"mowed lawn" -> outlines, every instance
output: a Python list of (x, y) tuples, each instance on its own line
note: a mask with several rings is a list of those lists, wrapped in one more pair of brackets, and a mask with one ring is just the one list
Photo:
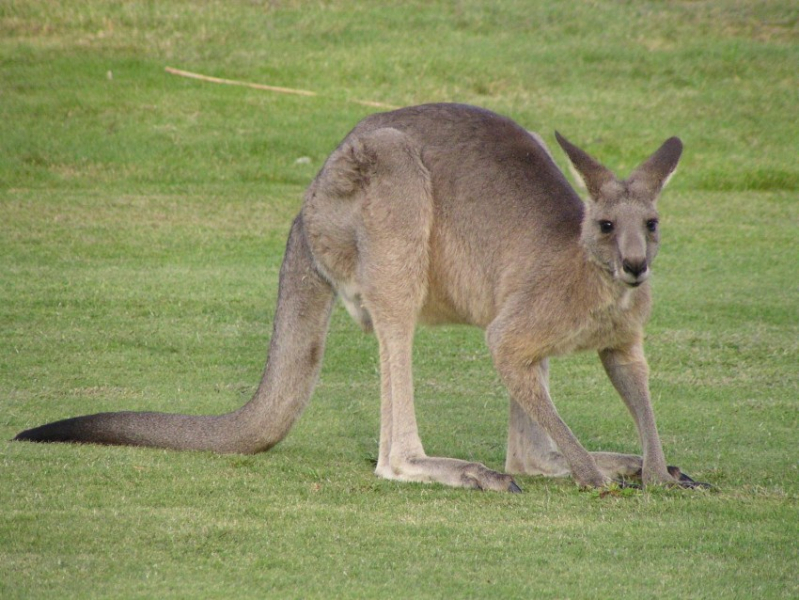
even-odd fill
[[(0, 598), (799, 598), (799, 53), (799, 9), (794, 1), (542, 2), (196, 1), (133, 2), (4, 0), (0, 13), (0, 437), (67, 416), (113, 410), (148, 410), (211, 414), (232, 410), (248, 400), (259, 380), (270, 333), (283, 245), (304, 189), (336, 143), (377, 103), (396, 106), (437, 101), (467, 102), (496, 110), (541, 133), (565, 168), (553, 137), (555, 128), (624, 176), (672, 134), (685, 142), (684, 160), (660, 203), (663, 240), (653, 282), (656, 301), (646, 340), (655, 410), (668, 461), (716, 488), (712, 491), (650, 489), (602, 494), (579, 490), (572, 481), (519, 477), (524, 494), (486, 493), (376, 480), (379, 392), (376, 342), (359, 331), (340, 306), (334, 312), (322, 376), (312, 402), (289, 437), (269, 453), (254, 456), (0, 442)], [(477, 329), (419, 329), (415, 349), (417, 413), (427, 453), (477, 460), (499, 470), (504, 463), (508, 400)], [(633, 424), (593, 354), (555, 359), (551, 376), (553, 400), (578, 437), (590, 450), (640, 452)], [(166, 72), (166, 66), (227, 79), (312, 91), (315, 97), (186, 79)]]

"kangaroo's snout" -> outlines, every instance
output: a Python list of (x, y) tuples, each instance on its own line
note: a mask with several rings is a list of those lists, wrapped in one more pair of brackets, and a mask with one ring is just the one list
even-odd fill
[(620, 278), (626, 285), (633, 287), (637, 287), (642, 284), (648, 279), (649, 273), (648, 264), (646, 259), (628, 259), (626, 258), (622, 260), (622, 272)]
[(647, 271), (648, 267), (646, 259), (640, 260), (632, 260), (624, 259), (622, 265), (624, 272), (637, 278)]

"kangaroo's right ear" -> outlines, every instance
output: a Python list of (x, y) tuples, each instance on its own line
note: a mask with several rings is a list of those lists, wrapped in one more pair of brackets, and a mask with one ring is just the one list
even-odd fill
[(556, 131), (555, 135), (558, 142), (569, 158), (572, 166), (581, 179), (590, 196), (595, 200), (599, 199), (601, 188), (607, 183), (616, 179), (612, 172), (597, 161), (587, 153), (574, 145)]
[(629, 178), (629, 182), (640, 182), (649, 194), (657, 196), (668, 182), (675, 171), (682, 153), (683, 145), (680, 139), (675, 136), (665, 141), (657, 151), (639, 166), (635, 170)]

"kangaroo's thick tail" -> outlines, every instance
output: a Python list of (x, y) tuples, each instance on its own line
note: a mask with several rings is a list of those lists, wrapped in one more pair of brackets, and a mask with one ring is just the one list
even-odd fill
[(196, 416), (147, 412), (126, 412), (104, 413), (77, 417), (46, 424), (20, 433), (13, 439), (37, 442), (63, 442), (145, 446), (183, 450), (209, 450), (222, 453), (254, 453), (267, 450), (284, 438), (309, 401), (320, 370), (331, 309), (335, 295), (332, 287), (316, 270), (304, 232), (302, 216), (295, 219), (289, 238), (281, 270), (276, 314), (266, 367), (259, 387), (250, 401), (235, 412), (217, 416)]

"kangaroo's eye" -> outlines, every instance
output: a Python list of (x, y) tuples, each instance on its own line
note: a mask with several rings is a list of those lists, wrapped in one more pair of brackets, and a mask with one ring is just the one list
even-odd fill
[(648, 231), (653, 232), (653, 233), (657, 231), (658, 225), (658, 220), (656, 219), (651, 219), (646, 222), (646, 226), (648, 230)]
[(613, 222), (606, 220), (600, 220), (598, 223), (601, 233), (608, 234), (612, 232), (614, 228)]

